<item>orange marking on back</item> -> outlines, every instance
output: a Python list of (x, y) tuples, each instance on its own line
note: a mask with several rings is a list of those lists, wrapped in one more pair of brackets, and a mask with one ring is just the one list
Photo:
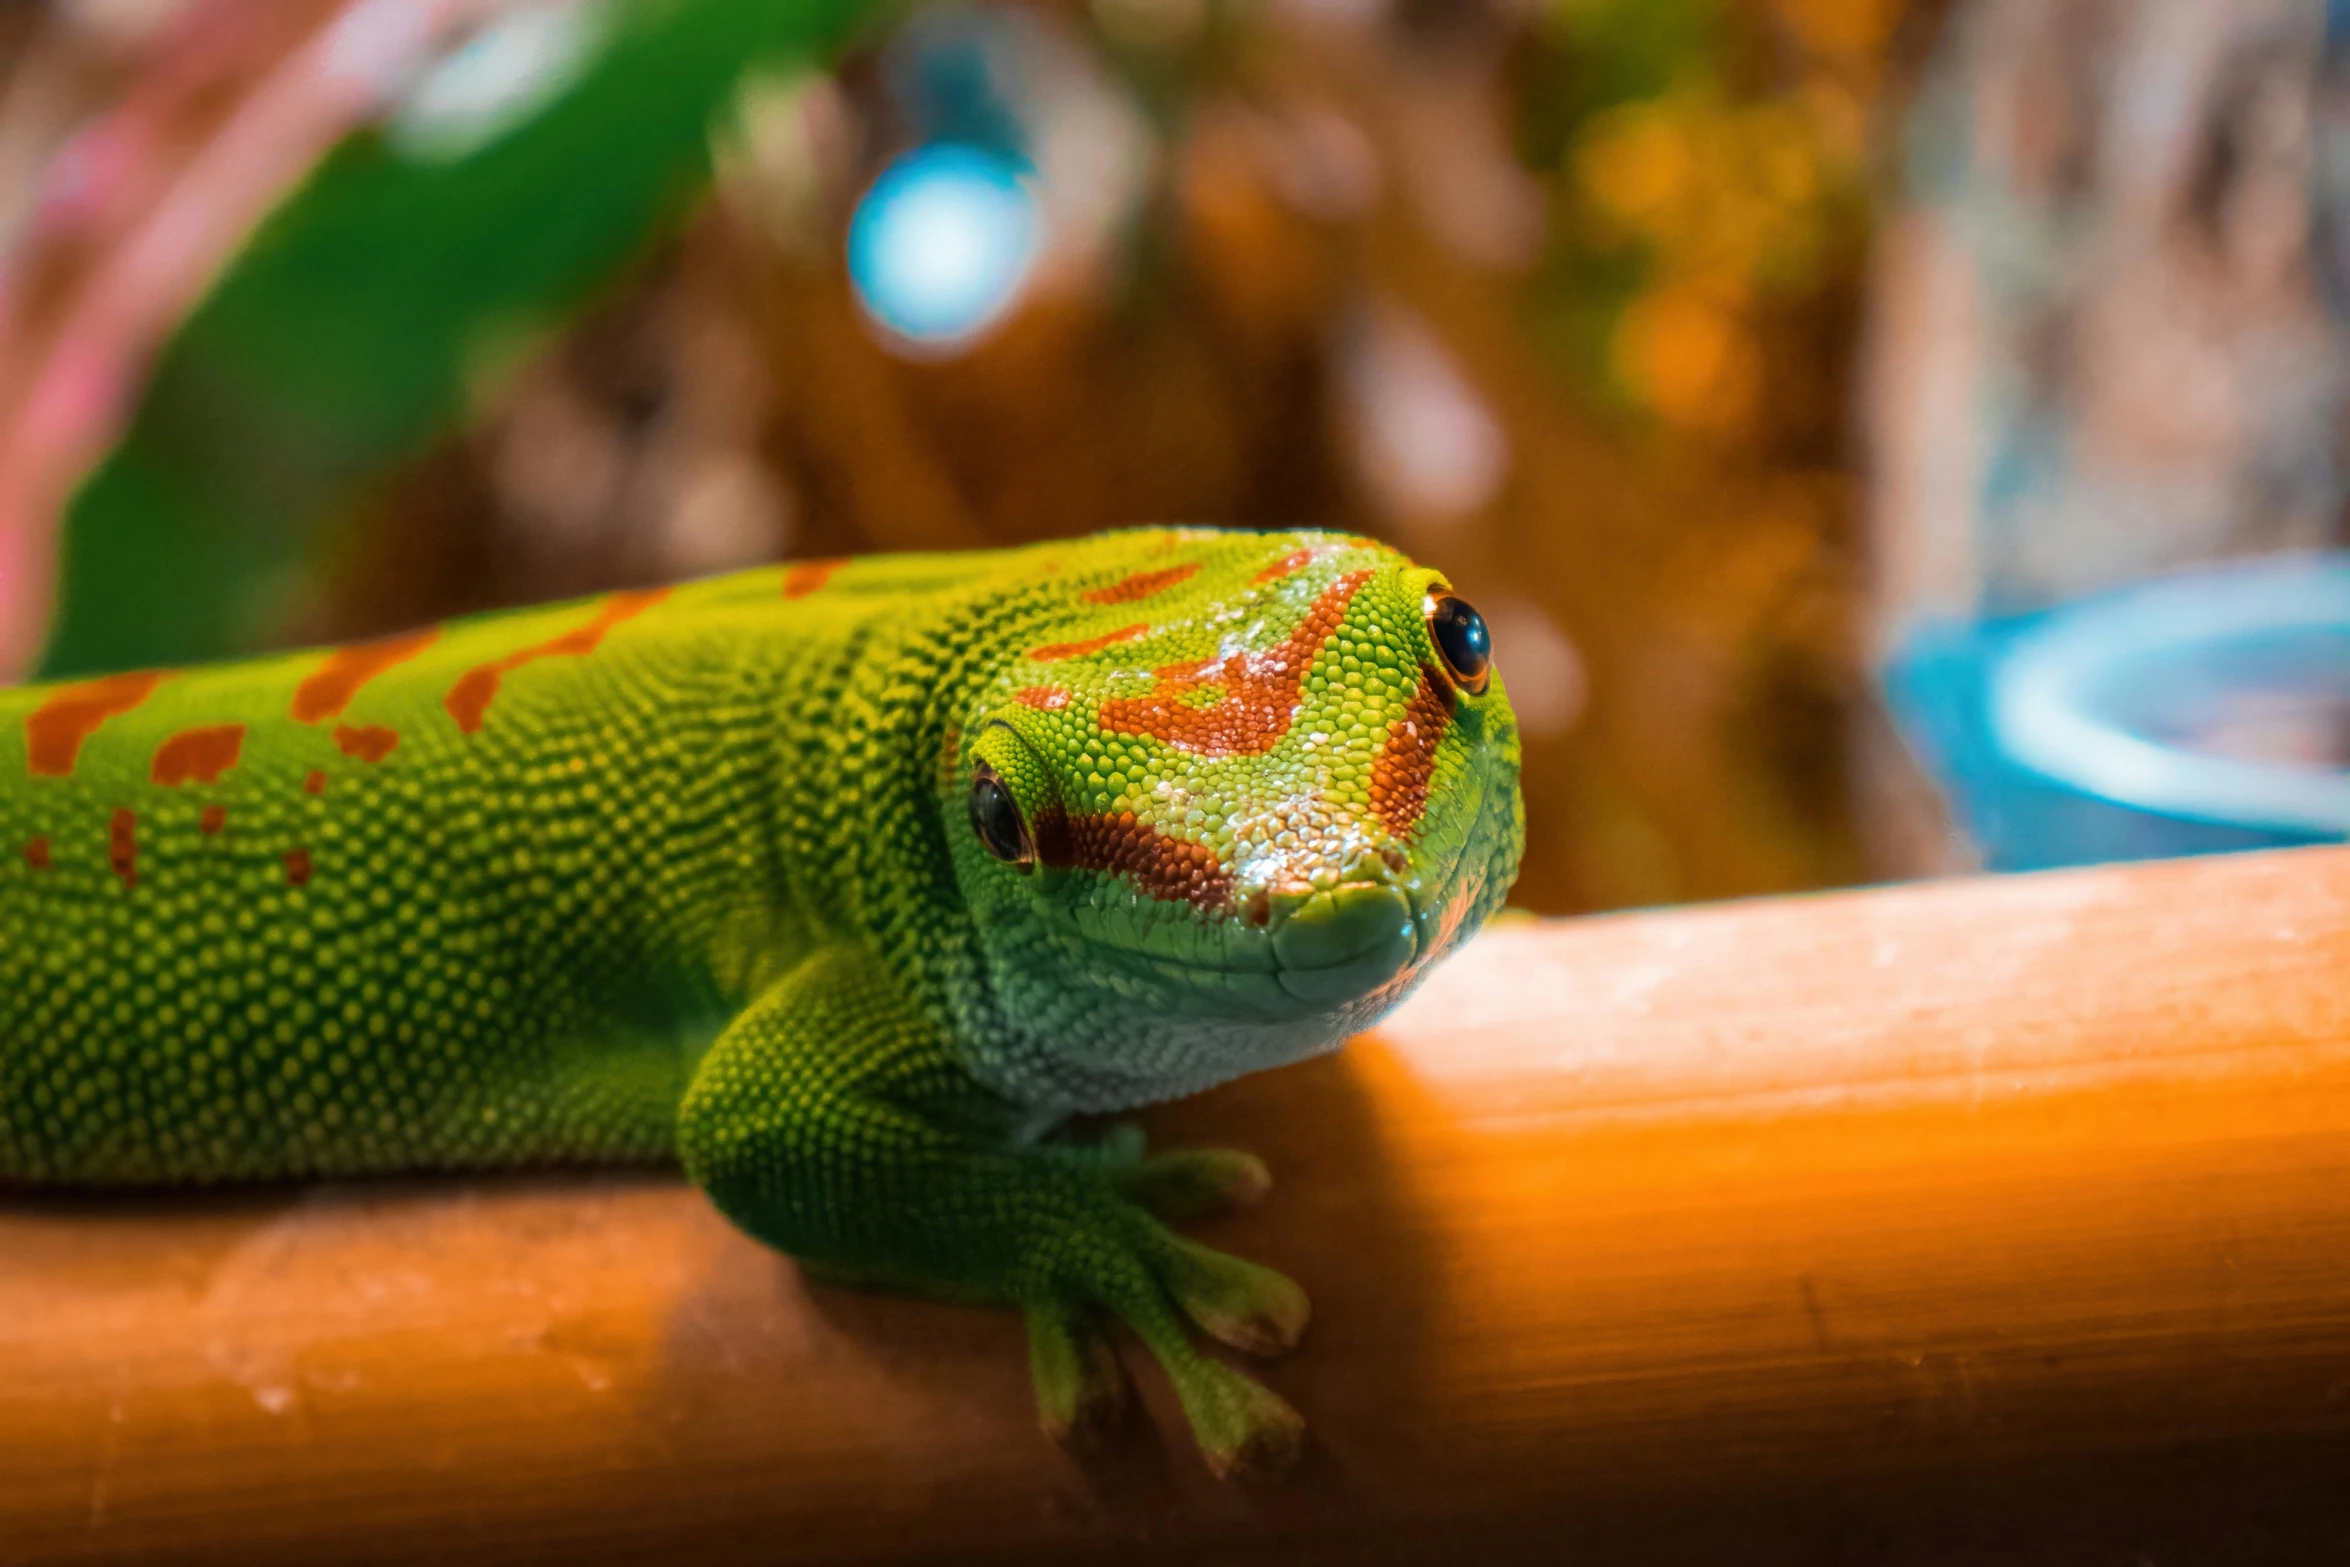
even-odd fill
[(1037, 710), (1052, 711), (1067, 708), (1071, 694), (1065, 689), (1058, 687), (1027, 687), (1016, 692), (1014, 698), (1018, 702)]
[(800, 599), (819, 591), (846, 562), (841, 559), (833, 558), (792, 563), (786, 567), (782, 583), (782, 597), (791, 600)]
[(652, 607), (668, 594), (668, 588), (617, 592), (606, 598), (588, 624), (467, 671), (444, 697), (444, 705), (463, 733), (472, 734), (480, 730), (505, 674), (540, 659), (561, 656), (579, 657), (592, 653), (611, 629)]
[[(1300, 705), (1301, 684), (1324, 642), (1338, 628), (1354, 595), (1372, 574), (1367, 570), (1347, 574), (1322, 593), (1295, 631), (1279, 645), (1260, 653), (1240, 650), (1196, 664), (1169, 666), (1156, 671), (1157, 685), (1149, 695), (1103, 703), (1098, 723), (1105, 732), (1156, 737), (1180, 750), (1212, 758), (1267, 753), (1288, 732)], [(1221, 687), (1224, 695), (1211, 705), (1191, 706), (1184, 699), (1209, 687)]]
[(290, 885), (298, 887), (306, 885), (311, 878), (313, 868), (310, 854), (306, 848), (298, 847), (286, 852), (283, 857), (286, 879)]
[(72, 774), (81, 746), (109, 718), (132, 710), (142, 704), (168, 672), (144, 671), (108, 676), (67, 686), (50, 697), (25, 719), (29, 772), (35, 776), (67, 777)]
[(1111, 605), (1139, 600), (1169, 589), (1185, 581), (1197, 572), (1199, 565), (1194, 562), (1161, 570), (1136, 573), (1108, 586), (1087, 591), (1080, 596), (1087, 602), (1102, 605)]
[(1115, 644), (1136, 639), (1146, 634), (1149, 628), (1146, 624), (1137, 623), (1084, 641), (1043, 646), (1032, 650), (1027, 656), (1031, 661), (1048, 662), (1083, 656), (1100, 651)]
[(1271, 582), (1292, 573), (1310, 563), (1314, 557), (1314, 551), (1310, 549), (1299, 549), (1282, 556), (1257, 573), (1254, 580), (1259, 583)]
[(225, 827), (228, 812), (225, 806), (215, 803), (205, 807), (199, 818), (199, 825), (202, 832), (207, 835), (217, 835)]
[(29, 839), (22, 850), (26, 864), (33, 870), (48, 870), (51, 866), (50, 841), (45, 835), (36, 835)]
[(339, 716), (365, 685), (389, 669), (416, 656), (439, 635), (437, 628), (426, 629), (329, 651), (321, 665), (299, 685), (292, 700), (290, 716), (300, 723), (319, 723)]
[(327, 786), (328, 778), (322, 770), (313, 769), (308, 772), (304, 781), (304, 789), (306, 793), (314, 796), (322, 794)]
[(128, 808), (117, 808), (111, 817), (109, 835), (109, 863), (114, 873), (128, 890), (137, 886), (136, 856), (136, 813)]
[(191, 782), (213, 783), (238, 761), (246, 729), (241, 723), (186, 730), (169, 737), (156, 751), (151, 766), (151, 781), (158, 786), (174, 787)]
[(399, 734), (389, 727), (374, 725), (353, 727), (338, 725), (333, 732), (334, 742), (342, 753), (371, 764), (381, 762), (398, 744)]

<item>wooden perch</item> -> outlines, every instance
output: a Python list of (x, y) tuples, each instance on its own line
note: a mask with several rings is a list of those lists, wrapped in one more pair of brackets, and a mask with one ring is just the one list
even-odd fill
[(819, 1289), (724, 1225), (691, 1189), (651, 1176), (354, 1185), (179, 1198), (0, 1203), (0, 1561), (727, 1560), (1730, 1561), (2342, 1559), (2350, 1446), (2350, 849), (2252, 856), (1495, 929), (1439, 974), (1393, 1023), (1337, 1058), (1252, 1080), (1151, 1117), (1154, 1138), (1258, 1148), (1277, 1174), (1271, 1202), (1201, 1233), (1300, 1278), (1318, 1310), (1305, 1348), (1266, 1374), (1312, 1422), (1317, 1447), (1292, 1482), (1243, 1491), (1209, 1481), (1154, 1374), (1132, 1354), (1153, 1418), (1128, 1451), (1080, 1464), (1037, 1434), (1018, 1324), (1008, 1315)]

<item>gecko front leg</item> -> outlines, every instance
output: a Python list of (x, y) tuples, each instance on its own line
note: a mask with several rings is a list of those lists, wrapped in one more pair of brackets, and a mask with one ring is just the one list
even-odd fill
[(1304, 1293), (1280, 1274), (1179, 1237), (1151, 1213), (1146, 1199), (1179, 1211), (1262, 1187), (1263, 1168), (1245, 1155), (1209, 1153), (1137, 1158), (1074, 1157), (1067, 1148), (990, 1139), (970, 1129), (982, 1090), (870, 959), (846, 945), (818, 952), (756, 1000), (722, 1035), (700, 1065), (680, 1107), (679, 1146), (687, 1172), (743, 1230), (827, 1274), (912, 1292), (1017, 1305), (1026, 1316), (1042, 1417), (1056, 1437), (1078, 1440), (1114, 1422), (1125, 1384), (1100, 1332), (1106, 1318), (1132, 1327), (1170, 1377), (1210, 1466), (1222, 1475), (1275, 1473), (1296, 1459), (1303, 1422), (1280, 1397), (1201, 1351), (1186, 1324), (1247, 1353), (1276, 1354), (1295, 1345), (1310, 1314)]

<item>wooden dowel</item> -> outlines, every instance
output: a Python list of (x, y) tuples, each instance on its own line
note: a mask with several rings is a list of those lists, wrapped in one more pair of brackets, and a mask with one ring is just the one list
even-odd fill
[(1315, 1450), (1286, 1485), (1236, 1490), (1208, 1479), (1154, 1373), (1132, 1353), (1152, 1421), (1129, 1450), (1080, 1464), (1037, 1435), (1019, 1327), (1008, 1315), (825, 1290), (728, 1229), (689, 1188), (656, 1176), (382, 1184), (129, 1200), (11, 1198), (0, 1204), (0, 1561), (741, 1560), (2072, 1560), (2297, 1559), (2350, 1542), (2341, 1478), (2350, 1466), (2350, 850), (2307, 851), (1497, 928), (1437, 975), (1391, 1024), (1334, 1059), (1254, 1079), (1150, 1117), (1155, 1139), (1254, 1147), (1277, 1174), (1270, 1202), (1198, 1233), (1295, 1275), (1317, 1306), (1306, 1347), (1264, 1373), (1313, 1423)]

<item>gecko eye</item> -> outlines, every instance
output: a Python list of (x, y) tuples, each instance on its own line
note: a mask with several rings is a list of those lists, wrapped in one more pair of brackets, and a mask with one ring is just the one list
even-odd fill
[(1447, 594), (1432, 596), (1426, 608), (1430, 633), (1453, 680), (1470, 695), (1481, 695), (1488, 687), (1491, 665), (1491, 640), (1487, 625), (1479, 613), (1463, 599)]
[(974, 778), (969, 801), (969, 814), (972, 827), (983, 847), (996, 859), (1027, 869), (1034, 858), (1017, 804), (1008, 788), (994, 771), (982, 764)]

